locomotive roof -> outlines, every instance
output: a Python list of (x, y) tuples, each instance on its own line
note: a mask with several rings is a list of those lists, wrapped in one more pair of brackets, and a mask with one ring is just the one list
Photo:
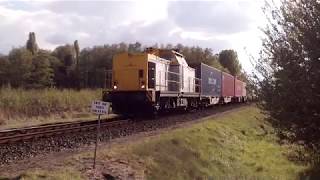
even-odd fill
[(174, 50), (170, 49), (161, 49), (147, 48), (145, 51), (148, 53), (153, 54), (160, 57), (161, 58), (171, 61), (174, 64), (188, 66), (188, 65), (183, 55), (180, 53)]

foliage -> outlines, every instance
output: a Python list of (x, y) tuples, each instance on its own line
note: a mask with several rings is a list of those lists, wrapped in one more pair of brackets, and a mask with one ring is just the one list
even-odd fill
[(54, 76), (51, 62), (54, 63), (54, 58), (46, 51), (40, 50), (37, 54), (33, 55), (30, 51), (24, 48), (15, 48), (10, 52), (8, 57), (8, 61), (2, 59), (2, 63), (5, 65), (2, 73), (6, 76), (0, 76), (4, 79), (2, 85), (6, 85), (4, 84), (9, 82), (12, 87), (35, 88), (40, 88), (49, 87), (53, 85), (53, 76)]
[[(15, 48), (10, 51), (8, 58), (4, 56), (0, 56), (0, 86), (9, 85), (13, 87), (32, 88), (44, 88), (48, 87), (69, 88), (101, 88), (105, 87), (107, 71), (112, 68), (112, 59), (115, 54), (121, 52), (125, 52), (134, 53), (141, 52), (147, 47), (138, 42), (132, 43), (107, 44), (100, 46), (94, 46), (91, 48), (80, 49), (77, 39), (73, 45), (67, 44), (56, 47), (52, 52), (47, 50), (39, 49), (36, 42), (35, 34), (31, 31), (25, 47)], [(183, 54), (190, 65), (195, 65), (201, 62), (226, 72), (231, 72), (226, 65), (224, 68), (220, 63), (218, 55), (213, 53), (213, 50), (209, 48), (183, 46), (182, 44), (173, 45), (169, 44), (165, 45), (162, 44), (160, 48), (175, 49)], [(159, 48), (158, 43), (151, 47)], [(236, 58), (234, 61), (238, 62)], [(232, 50), (235, 55), (236, 53)]]
[(78, 41), (76, 40), (74, 43), (75, 54), (76, 58), (76, 65), (80, 64), (79, 63), (79, 57), (80, 49)]
[(141, 43), (137, 42), (134, 44), (129, 44), (128, 48), (128, 52), (132, 53), (133, 52), (141, 52), (142, 51), (142, 47)]
[(31, 52), (24, 48), (15, 48), (10, 52), (8, 58), (10, 65), (8, 71), (7, 69), (8, 76), (10, 79), (10, 83), (12, 87), (25, 87), (29, 84), (27, 83), (31, 76), (32, 62), (33, 56)]
[(320, 5), (319, 1), (315, 1), (303, 0), (299, 1), (293, 0), (284, 0), (280, 7), (271, 3), (266, 4), (265, 11), (269, 21), (268, 27), (264, 30), (266, 37), (263, 44), (263, 49), (261, 53), (261, 57), (257, 62), (257, 70), (260, 74), (256, 76), (260, 87), (259, 96), (261, 99), (261, 105), (263, 109), (271, 115), (270, 120), (274, 126), (278, 128), (281, 136), (294, 141), (303, 141), (311, 146), (319, 146), (320, 132), (320, 71), (320, 38), (319, 34), (320, 30)]
[(84, 89), (79, 91), (74, 90), (42, 89), (35, 89), (26, 91), (23, 89), (1, 88), (0, 90), (0, 119), (4, 118), (9, 119), (14, 118), (14, 116), (30, 117), (37, 116), (42, 116), (70, 111), (81, 111), (87, 108), (90, 104), (92, 100), (99, 99), (101, 95), (101, 90), (88, 90)]
[(81, 77), (80, 78), (82, 83), (82, 87), (104, 87), (105, 83), (105, 76), (106, 70), (108, 70), (112, 69), (112, 59), (115, 54), (119, 52), (123, 52), (128, 50), (128, 46), (123, 43), (122, 44), (118, 44), (99, 46), (95, 46), (91, 48), (86, 48), (81, 51), (80, 56), (80, 61), (79, 68), (81, 73)]
[(8, 78), (8, 72), (9, 64), (8, 57), (6, 56), (0, 55), (0, 87), (8, 84), (9, 83)]
[(209, 48), (205, 48), (197, 47), (193, 46), (193, 47), (184, 46), (181, 44), (177, 44), (176, 46), (172, 47), (171, 46), (169, 43), (165, 48), (172, 49), (177, 49), (180, 53), (184, 55), (188, 64), (192, 66), (192, 65), (196, 65), (202, 62), (208, 65), (224, 71), (228, 71), (225, 69), (224, 69), (218, 61), (218, 59), (217, 55), (213, 54), (213, 50)]
[(33, 58), (32, 63), (32, 67), (30, 72), (31, 74), (27, 82), (27, 86), (26, 87), (36, 88), (40, 88), (51, 87), (53, 84), (53, 75), (54, 77), (53, 70), (50, 64), (50, 59), (49, 54), (48, 54), (45, 52), (40, 52)]
[(29, 35), (29, 39), (27, 40), (26, 47), (34, 56), (36, 54), (38, 50), (38, 46), (36, 42), (35, 32), (34, 34), (34, 32), (30, 32)]
[(53, 51), (52, 55), (56, 57), (62, 61), (65, 66), (69, 67), (75, 64), (75, 51), (73, 46), (68, 44), (67, 44), (63, 46), (59, 46)]
[(224, 50), (219, 53), (219, 61), (221, 65), (229, 71), (232, 75), (237, 76), (240, 74), (241, 69), (241, 65), (240, 65), (236, 51), (232, 50)]

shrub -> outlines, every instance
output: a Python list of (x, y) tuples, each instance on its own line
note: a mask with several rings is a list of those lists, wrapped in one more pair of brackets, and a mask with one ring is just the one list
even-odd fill
[(62, 90), (54, 89), (32, 90), (18, 89), (4, 88), (0, 90), (0, 115), (8, 117), (23, 116), (31, 117), (34, 116), (44, 116), (52, 114), (65, 112), (70, 111), (76, 111), (80, 112), (85, 110), (89, 106), (91, 101), (95, 99), (100, 99), (101, 95), (100, 90), (90, 90), (86, 89), (77, 91), (77, 90), (66, 89)]

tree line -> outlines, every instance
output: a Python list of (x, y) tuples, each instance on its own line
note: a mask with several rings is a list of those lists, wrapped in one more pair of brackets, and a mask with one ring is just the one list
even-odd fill
[[(112, 69), (112, 58), (116, 53), (128, 51), (132, 53), (137, 52), (142, 52), (147, 47), (138, 42), (129, 44), (125, 43), (112, 44), (108, 44), (80, 49), (78, 41), (75, 41), (74, 44), (69, 44), (58, 46), (52, 51), (46, 50), (39, 48), (36, 41), (36, 37), (34, 32), (30, 32), (25, 46), (17, 48), (13, 48), (7, 55), (0, 55), (0, 86), (10, 86), (14, 88), (45, 88), (49, 87), (66, 88), (101, 88), (105, 87), (106, 74), (108, 69)], [(218, 54), (214, 54), (212, 49), (208, 48), (194, 47), (185, 46), (181, 44), (173, 45), (169, 44), (165, 45), (158, 45), (156, 44), (152, 47), (157, 48), (175, 49), (185, 55), (186, 59), (189, 64), (193, 64), (202, 62), (237, 76), (244, 80), (247, 78), (242, 69), (238, 59), (236, 51), (232, 50), (223, 50)]]

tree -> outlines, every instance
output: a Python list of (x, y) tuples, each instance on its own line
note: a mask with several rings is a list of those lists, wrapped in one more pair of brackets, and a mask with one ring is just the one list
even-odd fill
[(227, 69), (228, 69), (231, 74), (235, 76), (239, 75), (239, 74), (241, 70), (241, 65), (240, 65), (236, 51), (232, 50), (224, 50), (219, 53), (219, 61), (222, 66)]
[(9, 83), (9, 75), (8, 77), (9, 64), (8, 57), (6, 56), (0, 55), (0, 87)]
[(37, 56), (34, 57), (32, 61), (32, 65), (30, 73), (30, 76), (27, 81), (28, 82), (27, 85), (28, 88), (40, 88), (51, 87), (53, 84), (54, 71), (50, 63), (51, 55), (47, 53), (44, 51), (40, 52), (39, 52)]
[(137, 42), (133, 44), (129, 44), (128, 49), (129, 52), (141, 52), (142, 51), (141, 47), (142, 47), (141, 43)]
[[(218, 60), (218, 56), (213, 54), (212, 49), (208, 48), (202, 49), (204, 48), (198, 47), (192, 47), (184, 46), (181, 44), (177, 44), (174, 48), (184, 55), (187, 62), (190, 66), (196, 65), (200, 63), (204, 63), (208, 65), (224, 71), (227, 71), (221, 65)], [(167, 45), (167, 47), (170, 47), (172, 45)]]
[(77, 80), (78, 78), (75, 72), (76, 71), (75, 60), (75, 48), (71, 45), (66, 45), (62, 46), (58, 46), (52, 53), (53, 56), (60, 60), (59, 66), (54, 68), (55, 75), (54, 80), (55, 78), (55, 85), (59, 87), (61, 87), (72, 88), (77, 87), (78, 81)]
[(106, 45), (102, 46), (95, 46), (92, 48), (86, 48), (81, 51), (80, 55), (81, 59), (80, 60), (80, 64), (81, 82), (85, 82), (83, 86), (88, 87), (104, 87), (105, 83), (105, 76), (106, 70), (111, 69), (112, 69), (112, 60), (114, 55), (119, 52), (127, 51), (126, 49), (128, 46), (123, 43), (119, 43), (121, 44)]
[(26, 87), (27, 85), (27, 81), (29, 78), (31, 74), (32, 62), (33, 57), (31, 52), (24, 48), (13, 48), (9, 53), (8, 59), (10, 64), (8, 72), (8, 76), (10, 77), (10, 84), (14, 87)]
[(80, 50), (79, 45), (77, 39), (75, 42), (74, 40), (74, 45), (76, 60), (76, 66), (78, 66), (79, 62), (79, 56)]
[(320, 30), (320, 5), (319, 1), (300, 0), (301, 1), (291, 0), (283, 0), (280, 8), (270, 3), (266, 5), (265, 12), (269, 21), (268, 27), (264, 30), (266, 37), (264, 41), (260, 59), (256, 63), (256, 68), (259, 73), (256, 77), (259, 87), (258, 94), (261, 100), (260, 104), (263, 109), (270, 114), (270, 121), (279, 131), (280, 136), (295, 141), (303, 141), (311, 147), (319, 147), (320, 143), (320, 109), (319, 111), (320, 103), (320, 38), (319, 34)]
[(34, 32), (30, 32), (29, 35), (29, 39), (27, 40), (26, 47), (34, 56), (36, 54), (38, 50), (38, 46), (37, 46), (35, 34)]
[(69, 67), (74, 65), (75, 63), (75, 51), (73, 46), (68, 44), (63, 46), (59, 46), (53, 51), (52, 55), (56, 57), (61, 60), (64, 64), (64, 65)]

